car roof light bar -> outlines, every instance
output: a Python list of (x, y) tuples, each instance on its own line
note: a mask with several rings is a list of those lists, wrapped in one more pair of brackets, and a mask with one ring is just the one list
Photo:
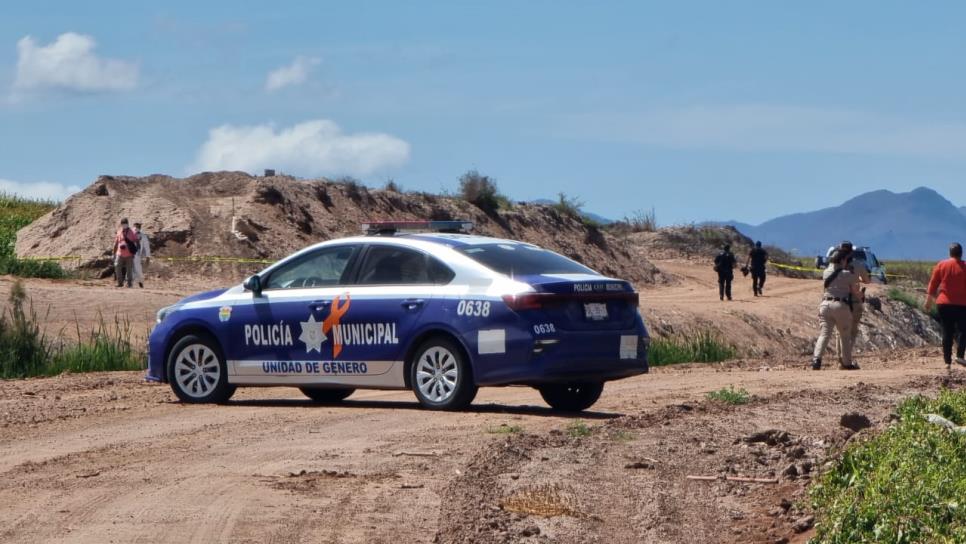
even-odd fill
[(362, 224), (363, 231), (368, 235), (390, 235), (402, 232), (411, 232), (426, 231), (446, 233), (467, 233), (471, 231), (474, 225), (473, 222), (458, 220), (421, 220), (419, 221), (367, 221)]

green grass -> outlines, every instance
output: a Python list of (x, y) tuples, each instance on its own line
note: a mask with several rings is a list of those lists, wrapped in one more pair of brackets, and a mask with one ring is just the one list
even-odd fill
[(486, 432), (490, 434), (517, 434), (522, 432), (523, 428), (518, 425), (509, 425), (504, 423), (497, 426), (492, 426), (487, 428)]
[(922, 309), (922, 304), (917, 296), (914, 294), (897, 287), (890, 287), (887, 292), (887, 298), (891, 300), (903, 303), (913, 308), (918, 309)]
[(750, 400), (750, 395), (748, 391), (742, 388), (736, 389), (731, 385), (726, 388), (721, 389), (707, 393), (706, 397), (711, 400), (718, 401), (733, 405), (742, 405), (748, 403)]
[(719, 362), (737, 357), (737, 349), (721, 340), (715, 332), (708, 330), (702, 330), (691, 334), (660, 338), (661, 337), (652, 338), (649, 350), (649, 362), (651, 366), (660, 366), (691, 362)]
[(913, 397), (901, 403), (898, 409), (899, 421), (883, 433), (849, 447), (832, 469), (823, 475), (810, 494), (818, 519), (815, 543), (878, 542), (905, 543), (966, 543), (966, 434), (959, 434), (927, 422), (924, 417), (928, 413), (938, 414), (960, 425), (966, 425), (966, 391), (945, 390), (935, 399)]
[(576, 419), (566, 428), (567, 435), (573, 438), (581, 438), (589, 436), (593, 433), (586, 423), (579, 419)]
[(122, 370), (137, 370), (143, 368), (144, 353), (132, 347), (132, 333), (130, 324), (116, 320), (111, 326), (101, 320), (96, 327), (84, 332), (76, 325), (77, 343), (55, 342), (47, 338), (40, 326), (41, 321), (27, 298), (22, 286), (18, 281), (12, 288), (9, 303), (0, 313), (0, 379), (7, 379), (55, 375), (65, 372), (84, 372)]
[(28, 199), (0, 193), (0, 275), (9, 274), (24, 277), (64, 278), (66, 274), (58, 263), (50, 261), (38, 261), (17, 259), (15, 253), (16, 232), (22, 228), (53, 209), (56, 205), (53, 201)]
[(936, 262), (920, 261), (889, 261), (884, 263), (887, 273), (896, 277), (889, 277), (890, 282), (910, 282), (922, 286), (927, 285)]

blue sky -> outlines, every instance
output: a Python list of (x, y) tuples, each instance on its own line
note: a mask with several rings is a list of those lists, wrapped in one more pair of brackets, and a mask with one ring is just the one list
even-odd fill
[(471, 167), (496, 178), (502, 191), (517, 200), (551, 198), (560, 190), (584, 200), (587, 209), (615, 218), (653, 206), (662, 225), (719, 218), (757, 223), (779, 215), (825, 207), (872, 189), (905, 191), (925, 184), (959, 205), (966, 205), (966, 32), (966, 4), (951, 2), (632, 2), (492, 1), (482, 2), (76, 2), (5, 3), (0, 9), (0, 190), (59, 196), (90, 183), (98, 174), (187, 174), (206, 167), (258, 171), (267, 166), (303, 177), (352, 175), (377, 188), (390, 176), (408, 190), (455, 190), (458, 176)]

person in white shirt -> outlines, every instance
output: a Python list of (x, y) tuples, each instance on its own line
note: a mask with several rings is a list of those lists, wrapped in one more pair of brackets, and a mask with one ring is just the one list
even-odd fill
[(133, 266), (134, 278), (140, 288), (144, 288), (144, 267), (149, 264), (151, 256), (150, 244), (147, 235), (143, 232), (141, 223), (134, 223), (134, 229), (139, 241), (139, 248), (133, 259)]

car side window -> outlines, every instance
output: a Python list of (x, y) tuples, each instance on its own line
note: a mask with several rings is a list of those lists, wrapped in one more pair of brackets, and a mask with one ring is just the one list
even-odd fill
[(374, 245), (369, 248), (358, 276), (358, 283), (362, 285), (397, 285), (447, 283), (452, 277), (453, 273), (436, 259), (420, 252), (406, 248), (380, 245)]
[(291, 289), (336, 286), (342, 284), (342, 278), (358, 246), (348, 245), (320, 249), (291, 263), (282, 266), (271, 273), (265, 286), (265, 290), (278, 289)]

